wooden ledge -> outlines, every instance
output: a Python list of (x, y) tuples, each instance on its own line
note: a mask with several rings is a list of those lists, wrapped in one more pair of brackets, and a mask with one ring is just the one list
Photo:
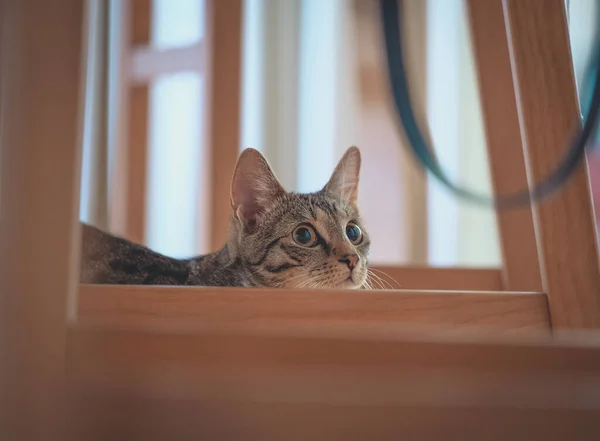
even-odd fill
[(534, 331), (549, 332), (549, 322), (546, 295), (541, 293), (428, 291), (305, 290), (264, 290), (235, 288), (118, 286), (82, 285), (80, 289), (78, 324), (120, 326), (129, 328), (155, 326), (165, 329), (192, 329), (199, 326), (234, 326), (273, 327), (277, 329), (305, 327), (356, 327), (361, 329), (391, 326), (410, 328), (424, 328), (450, 330), (474, 329), (485, 334), (520, 334)]
[(105, 439), (152, 440), (174, 439), (329, 440), (334, 439), (357, 440), (466, 440), (557, 440), (595, 440), (600, 429), (600, 345), (596, 344), (568, 345), (546, 338), (536, 341), (495, 343), (418, 341), (400, 337), (372, 338), (360, 332), (333, 335), (323, 332), (310, 336), (265, 333), (198, 331), (191, 333), (159, 333), (74, 326), (68, 331), (72, 419), (79, 427), (78, 439)]
[[(312, 365), (335, 370), (344, 366), (350, 368), (370, 368), (395, 372), (404, 368), (426, 369), (430, 367), (499, 371), (504, 369), (552, 371), (570, 373), (578, 371), (597, 372), (600, 376), (600, 332), (596, 331), (556, 339), (548, 335), (539, 335), (528, 338), (509, 336), (492, 338), (473, 335), (463, 338), (438, 336), (418, 338), (408, 333), (383, 333), (351, 328), (343, 331), (320, 328), (302, 331), (234, 329), (224, 329), (219, 326), (189, 331), (169, 332), (153, 329), (128, 329), (118, 326), (107, 327), (85, 324), (77, 324), (68, 327), (69, 357), (86, 369), (115, 362), (149, 367), (158, 362), (168, 365), (181, 363), (200, 369), (209, 366), (227, 365), (240, 367), (263, 366), (271, 365), (286, 368), (306, 368)], [(600, 409), (600, 394), (595, 398)]]

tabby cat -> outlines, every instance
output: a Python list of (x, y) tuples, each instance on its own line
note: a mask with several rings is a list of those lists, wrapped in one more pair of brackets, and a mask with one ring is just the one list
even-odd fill
[(361, 221), (357, 205), (357, 190), (361, 160), (359, 149), (351, 146), (346, 152), (336, 167), (329, 181), (321, 191), (305, 194), (286, 192), (275, 176), (266, 160), (257, 150), (247, 149), (242, 152), (234, 170), (230, 195), (232, 211), (227, 242), (222, 249), (213, 253), (188, 259), (176, 259), (167, 257), (135, 243), (105, 233), (88, 225), (83, 225), (83, 252), (81, 278), (82, 283), (146, 285), (182, 285), (311, 288), (361, 288), (366, 281), (368, 256), (370, 241)]

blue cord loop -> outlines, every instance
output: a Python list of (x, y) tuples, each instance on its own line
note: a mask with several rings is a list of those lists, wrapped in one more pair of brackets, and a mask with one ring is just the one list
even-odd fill
[(583, 127), (576, 135), (570, 147), (557, 167), (532, 188), (504, 195), (492, 196), (476, 192), (453, 182), (437, 161), (418, 124), (411, 104), (401, 37), (402, 37), (400, 0), (380, 0), (380, 7), (389, 77), (394, 103), (402, 126), (409, 142), (408, 146), (418, 161), (440, 182), (456, 195), (477, 205), (491, 207), (498, 209), (513, 209), (522, 207), (546, 198), (561, 188), (582, 163), (585, 157), (586, 144), (595, 133), (600, 113), (600, 70), (597, 65), (600, 58), (600, 35), (596, 39), (593, 58), (587, 71), (584, 86), (585, 96), (591, 96), (591, 101), (584, 103)]

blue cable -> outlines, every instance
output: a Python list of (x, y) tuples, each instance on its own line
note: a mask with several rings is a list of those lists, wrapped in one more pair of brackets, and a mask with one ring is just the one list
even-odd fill
[(600, 111), (600, 70), (597, 65), (600, 58), (600, 36), (596, 39), (594, 56), (588, 69), (584, 83), (585, 96), (591, 96), (590, 104), (584, 103), (583, 127), (577, 134), (570, 147), (557, 167), (532, 188), (504, 195), (493, 196), (482, 194), (452, 182), (435, 158), (432, 148), (428, 144), (420, 129), (411, 104), (402, 45), (401, 11), (399, 7), (400, 0), (380, 0), (380, 6), (390, 84), (394, 103), (402, 126), (409, 142), (408, 146), (418, 161), (439, 181), (456, 195), (475, 204), (500, 209), (513, 209), (528, 205), (546, 198), (561, 188), (582, 163), (585, 157), (585, 150), (589, 140), (596, 132)]

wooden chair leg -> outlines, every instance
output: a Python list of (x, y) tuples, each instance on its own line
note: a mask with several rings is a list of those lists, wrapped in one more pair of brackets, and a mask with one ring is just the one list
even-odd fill
[[(481, 92), (482, 108), (486, 131), (493, 186), (498, 194), (511, 193), (527, 187), (528, 183), (515, 94), (510, 92), (514, 87), (502, 0), (468, 0), (468, 5), (473, 45), (478, 67), (478, 78)], [(497, 216), (503, 257), (503, 278), (505, 290), (542, 292), (542, 286), (532, 209), (526, 206), (524, 209), (499, 212)]]
[[(529, 1), (505, 0), (504, 3), (522, 131), (525, 143), (531, 180), (537, 182), (547, 175), (562, 157), (580, 123), (579, 112), (567, 25), (564, 0)], [(595, 221), (590, 194), (588, 172), (585, 166), (580, 168), (564, 188), (552, 198), (535, 207), (536, 226), (544, 290), (548, 295), (551, 320), (554, 329), (575, 328), (596, 328), (600, 326), (600, 276)]]

